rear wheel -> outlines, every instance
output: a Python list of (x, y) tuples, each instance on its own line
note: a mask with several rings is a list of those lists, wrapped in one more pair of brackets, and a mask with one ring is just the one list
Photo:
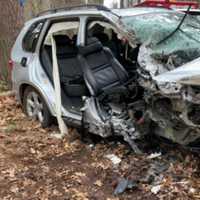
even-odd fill
[(25, 90), (23, 97), (23, 109), (27, 116), (31, 118), (31, 119), (38, 120), (41, 124), (43, 128), (46, 128), (50, 126), (52, 122), (52, 117), (46, 104), (44, 100), (41, 96), (35, 89), (31, 87), (27, 87)]

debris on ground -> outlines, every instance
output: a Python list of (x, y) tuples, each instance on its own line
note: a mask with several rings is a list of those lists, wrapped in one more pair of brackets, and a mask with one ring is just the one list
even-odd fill
[(114, 192), (114, 195), (118, 195), (123, 193), (124, 192), (128, 189), (130, 190), (131, 189), (136, 189), (138, 187), (138, 183), (136, 181), (123, 178), (119, 181), (119, 182)]
[(116, 167), (121, 163), (121, 159), (117, 156), (113, 154), (108, 154), (110, 155), (107, 155), (104, 157), (112, 161), (113, 165)]
[(148, 156), (147, 159), (152, 159), (160, 157), (162, 154), (161, 152), (155, 152), (157, 153), (153, 153)]
[[(15, 199), (52, 199), (61, 200), (65, 199), (76, 200), (98, 199), (99, 200), (130, 200), (134, 199), (141, 200), (146, 199), (150, 200), (181, 199), (187, 200), (196, 199), (200, 199), (200, 163), (199, 154), (191, 152), (178, 146), (159, 142), (156, 145), (156, 151), (151, 150), (142, 155), (138, 155), (131, 153), (129, 147), (123, 143), (118, 143), (103, 140), (91, 146), (82, 142), (76, 130), (70, 129), (70, 139), (66, 136), (62, 140), (51, 137), (51, 133), (58, 131), (57, 126), (53, 126), (47, 129), (42, 129), (38, 123), (30, 120), (22, 113), (20, 105), (17, 104), (14, 97), (5, 96), (0, 98), (0, 170), (1, 174), (0, 179), (0, 200)], [(162, 149), (162, 155), (150, 159), (146, 158), (153, 152), (160, 152), (158, 148)], [(104, 158), (107, 155), (113, 155), (108, 158)]]
[(161, 189), (161, 185), (156, 185), (158, 186), (154, 186), (151, 188), (151, 192), (154, 194), (158, 194)]
[(164, 178), (163, 174), (164, 174), (165, 171), (169, 168), (169, 164), (167, 163), (165, 163), (161, 161), (155, 161), (149, 164), (151, 165), (149, 166), (145, 176), (142, 180), (143, 182), (148, 184), (155, 185), (160, 184)]

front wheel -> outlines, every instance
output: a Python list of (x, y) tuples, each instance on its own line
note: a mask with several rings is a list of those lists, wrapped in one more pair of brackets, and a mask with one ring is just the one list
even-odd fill
[(41, 124), (43, 128), (46, 128), (50, 126), (52, 122), (52, 117), (46, 104), (44, 100), (41, 96), (35, 89), (31, 87), (27, 87), (25, 90), (23, 97), (23, 109), (27, 116), (31, 118), (31, 119), (38, 120)]

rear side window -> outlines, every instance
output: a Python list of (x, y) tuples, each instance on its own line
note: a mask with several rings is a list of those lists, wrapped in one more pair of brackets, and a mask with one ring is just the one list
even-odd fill
[(32, 25), (31, 26), (25, 35), (25, 36), (23, 40), (23, 49), (28, 52), (34, 52), (40, 35), (42, 28), (44, 24), (44, 21), (40, 22), (38, 22)]

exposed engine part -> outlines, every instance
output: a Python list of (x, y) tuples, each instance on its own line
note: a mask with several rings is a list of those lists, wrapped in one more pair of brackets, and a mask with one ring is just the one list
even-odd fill
[(187, 86), (183, 92), (182, 95), (183, 95), (183, 99), (189, 102), (196, 104), (200, 104), (200, 87), (198, 86)]
[(152, 111), (153, 109), (156, 114), (161, 116), (164, 117), (164, 118), (169, 120), (171, 118), (171, 114), (173, 107), (171, 100), (168, 98), (163, 97), (159, 98), (155, 99), (157, 100), (153, 100), (152, 105), (151, 105), (152, 107)]
[(188, 104), (186, 109), (181, 113), (180, 117), (184, 122), (186, 125), (192, 128), (200, 128), (200, 121), (199, 117), (200, 105)]
[(193, 142), (197, 139), (200, 138), (200, 134), (199, 118), (197, 114), (200, 108), (198, 105), (194, 106), (194, 104), (188, 103), (182, 100), (174, 98), (164, 97), (160, 95), (158, 96), (154, 95), (151, 99), (152, 101), (148, 108), (149, 118), (153, 120), (157, 125), (154, 131), (158, 135), (169, 139), (175, 142), (180, 144), (187, 145)]
[(200, 110), (200, 105), (194, 106), (195, 105), (191, 106), (190, 111), (189, 109), (188, 116), (189, 120), (190, 120), (196, 125), (200, 125), (200, 114), (199, 116)]

